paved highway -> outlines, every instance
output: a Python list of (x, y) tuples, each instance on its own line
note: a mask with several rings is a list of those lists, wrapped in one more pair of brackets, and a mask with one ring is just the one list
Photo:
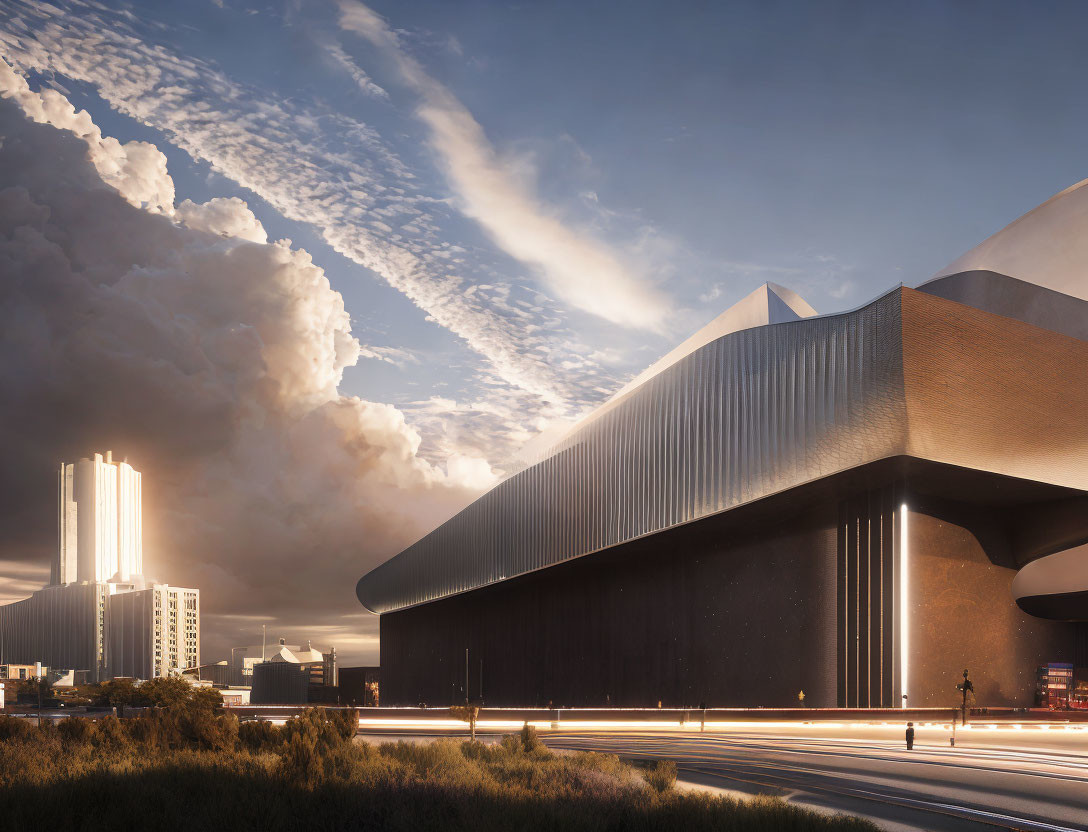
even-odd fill
[(637, 759), (669, 758), (677, 762), (681, 785), (707, 787), (733, 793), (779, 795), (790, 802), (827, 811), (839, 811), (868, 817), (887, 830), (978, 830), (1011, 829), (1053, 832), (1088, 829), (1088, 730), (1060, 728), (972, 728), (958, 731), (954, 749), (949, 744), (948, 726), (918, 726), (914, 750), (906, 751), (902, 725), (780, 725), (738, 725), (712, 731), (576, 730), (540, 733), (549, 747), (606, 751)]

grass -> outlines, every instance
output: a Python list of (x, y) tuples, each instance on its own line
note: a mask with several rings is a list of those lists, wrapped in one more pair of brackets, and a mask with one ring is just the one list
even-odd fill
[(445, 740), (425, 744), (391, 743), (375, 746), (353, 742), (354, 724), (314, 710), (280, 728), (250, 722), (240, 726), (232, 716), (165, 708), (123, 722), (109, 717), (96, 725), (77, 718), (40, 729), (8, 717), (0, 717), (0, 816), (7, 827), (89, 831), (136, 829), (250, 832), (361, 830), (693, 830), (874, 830), (867, 822), (845, 817), (829, 818), (768, 798), (740, 802), (699, 793), (678, 793), (673, 787), (676, 766), (662, 763), (641, 774), (612, 755), (591, 753), (553, 755), (528, 731), (493, 745)]

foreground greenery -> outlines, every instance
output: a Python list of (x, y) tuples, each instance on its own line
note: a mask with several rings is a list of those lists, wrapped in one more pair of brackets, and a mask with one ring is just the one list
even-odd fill
[(267, 723), (246, 722), (191, 703), (147, 710), (131, 720), (108, 717), (98, 722), (76, 717), (37, 728), (32, 721), (0, 716), (0, 814), (8, 828), (66, 830), (302, 830), (717, 830), (873, 830), (870, 824), (851, 818), (826, 818), (769, 798), (743, 802), (674, 790), (675, 765), (662, 762), (641, 773), (611, 755), (588, 753), (560, 755), (543, 748), (530, 728), (495, 745), (447, 740), (425, 744), (389, 743), (378, 747), (354, 741), (355, 725), (350, 712), (311, 710), (279, 729)]

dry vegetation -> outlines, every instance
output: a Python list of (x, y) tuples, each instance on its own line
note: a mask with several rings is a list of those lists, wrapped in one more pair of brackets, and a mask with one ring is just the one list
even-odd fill
[(0, 816), (9, 827), (60, 830), (269, 830), (579, 830), (873, 830), (869, 824), (849, 818), (828, 819), (773, 800), (739, 802), (673, 790), (675, 766), (665, 762), (641, 774), (612, 755), (585, 753), (558, 756), (540, 745), (531, 729), (493, 745), (448, 740), (425, 744), (388, 743), (377, 747), (355, 742), (353, 720), (331, 711), (312, 710), (279, 729), (267, 723), (244, 723), (212, 709), (180, 704), (151, 709), (132, 719), (106, 718), (96, 723), (76, 717), (39, 729), (26, 720), (0, 716)]

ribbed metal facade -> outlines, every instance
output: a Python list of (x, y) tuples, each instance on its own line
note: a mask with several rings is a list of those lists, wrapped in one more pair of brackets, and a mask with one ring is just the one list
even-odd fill
[(128, 592), (106, 582), (88, 582), (46, 587), (24, 600), (0, 606), (0, 662), (31, 663), (40, 661), (46, 667), (88, 671), (94, 680), (119, 676), (142, 678), (165, 676), (177, 669), (199, 666), (199, 590), (155, 584), (148, 588)]
[(105, 584), (88, 583), (44, 588), (27, 599), (0, 607), (0, 662), (32, 663), (38, 661), (51, 668), (87, 670), (95, 680), (103, 677), (105, 669), (104, 619), (108, 593)]
[(696, 351), (653, 378), (567, 438), (548, 458), (503, 482), (414, 545), (362, 578), (357, 589), (360, 600), (371, 611), (384, 613), (485, 586), (745, 504), (777, 492), (900, 452), (904, 445), (906, 425), (902, 362), (901, 290), (897, 289), (854, 312), (761, 327), (729, 334)]

